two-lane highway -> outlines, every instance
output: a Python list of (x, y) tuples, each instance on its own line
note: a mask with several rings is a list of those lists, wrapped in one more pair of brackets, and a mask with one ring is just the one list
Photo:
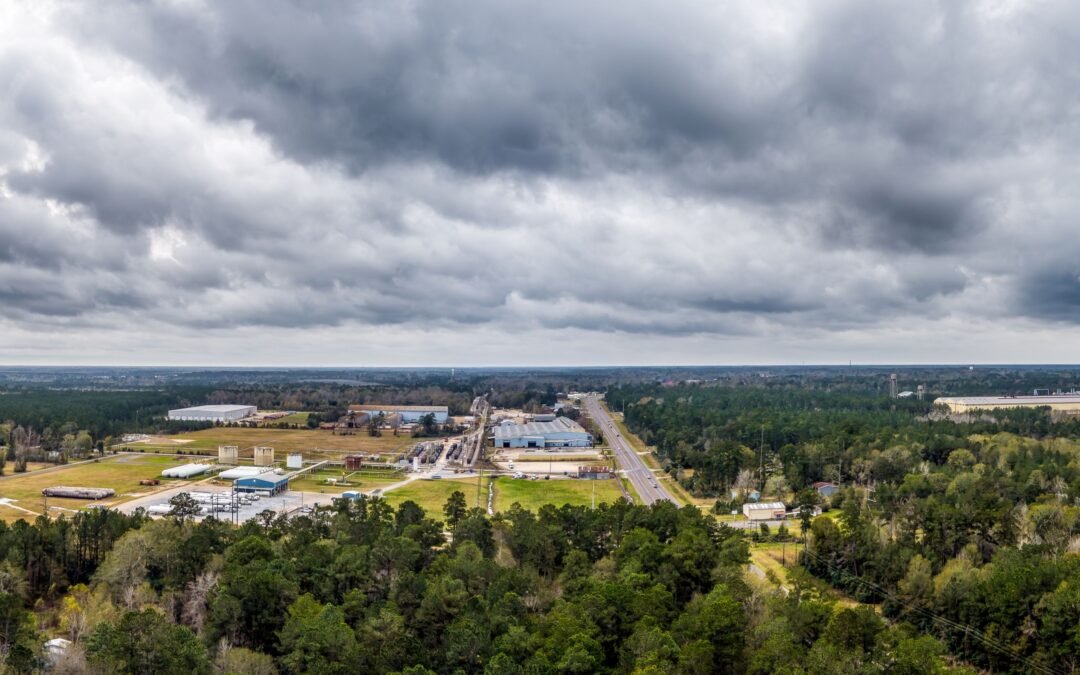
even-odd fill
[(649, 504), (663, 500), (677, 503), (660, 483), (631, 445), (621, 434), (606, 410), (595, 397), (587, 397), (585, 403), (587, 412), (601, 429), (608, 444), (614, 451), (617, 463), (633, 486), (643, 504)]

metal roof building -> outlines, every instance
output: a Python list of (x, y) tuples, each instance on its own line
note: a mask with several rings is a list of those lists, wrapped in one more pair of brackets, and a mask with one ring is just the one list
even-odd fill
[(753, 521), (764, 520), (776, 520), (785, 518), (786, 514), (786, 508), (784, 504), (780, 502), (763, 502), (761, 503), (748, 503), (743, 505), (743, 512), (746, 518)]
[(540, 448), (563, 447), (592, 447), (593, 437), (576, 422), (565, 417), (557, 417), (551, 422), (534, 422), (523, 424), (504, 424), (495, 426), (493, 432), (493, 440), (495, 448)]
[(399, 405), (387, 404), (359, 404), (349, 406), (349, 411), (359, 413), (366, 413), (370, 415), (382, 414), (387, 416), (396, 415), (401, 415), (402, 421), (408, 423), (418, 422), (420, 418), (428, 414), (434, 414), (436, 422), (441, 424), (446, 422), (448, 418), (448, 406), (440, 406)]
[(238, 492), (254, 492), (267, 493), (271, 495), (275, 495), (288, 490), (288, 476), (269, 471), (253, 476), (243, 477), (236, 480), (234, 484), (234, 489)]
[(961, 397), (944, 397), (934, 400), (935, 405), (947, 405), (951, 412), (960, 413), (980, 409), (1014, 408), (1027, 407), (1048, 407), (1054, 410), (1070, 412), (1080, 412), (1080, 394), (1057, 394), (1053, 395), (1025, 396), (983, 396)]
[(256, 406), (246, 405), (207, 405), (178, 409), (168, 410), (168, 420), (201, 421), (209, 421), (222, 422), (239, 420), (254, 415), (257, 411)]

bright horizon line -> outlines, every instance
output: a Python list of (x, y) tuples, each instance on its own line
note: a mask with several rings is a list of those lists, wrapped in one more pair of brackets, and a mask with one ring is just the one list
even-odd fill
[(142, 369), (209, 369), (224, 370), (247, 369), (274, 370), (444, 370), (455, 369), (470, 370), (563, 369), (622, 368), (626, 369), (643, 368), (798, 368), (827, 367), (844, 368), (848, 367), (875, 368), (944, 368), (1059, 367), (1080, 368), (1080, 363), (1024, 362), (924, 362), (865, 363), (809, 362), (796, 363), (788, 362), (770, 363), (721, 363), (671, 364), (655, 363), (633, 364), (541, 364), (433, 365), (280, 365), (252, 364), (219, 365), (203, 364), (122, 364), (113, 363), (19, 364), (0, 364), (0, 369), (63, 368), (119, 368)]

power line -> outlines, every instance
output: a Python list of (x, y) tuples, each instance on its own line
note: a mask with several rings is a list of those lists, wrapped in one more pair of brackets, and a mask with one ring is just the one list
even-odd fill
[(808, 547), (804, 547), (804, 553), (827, 567), (884, 596), (912, 611), (920, 614), (944, 625), (969, 635), (985, 645), (997, 651), (1017, 660), (1032, 670), (1053, 675), (1059, 675), (1060, 671), (1037, 662), (1032, 659), (1019, 653), (1011, 646), (986, 636), (983, 632), (972, 626), (960, 623), (927, 609), (912, 605), (902, 600), (886, 589), (824, 559), (812, 552)]

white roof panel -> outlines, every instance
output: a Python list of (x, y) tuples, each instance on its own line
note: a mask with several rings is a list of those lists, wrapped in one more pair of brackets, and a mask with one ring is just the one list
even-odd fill
[(745, 504), (744, 508), (751, 510), (786, 510), (785, 504), (778, 502), (764, 502), (762, 503), (753, 503)]
[(557, 417), (554, 421), (544, 422), (532, 422), (524, 424), (505, 424), (494, 427), (494, 438), (499, 439), (505, 439), (529, 437), (539, 437), (569, 432), (585, 434), (589, 433), (576, 422), (565, 417)]
[(1066, 394), (1062, 395), (1032, 396), (972, 396), (944, 397), (936, 399), (934, 403), (957, 403), (969, 405), (1050, 405), (1056, 403), (1080, 403), (1080, 394)]

